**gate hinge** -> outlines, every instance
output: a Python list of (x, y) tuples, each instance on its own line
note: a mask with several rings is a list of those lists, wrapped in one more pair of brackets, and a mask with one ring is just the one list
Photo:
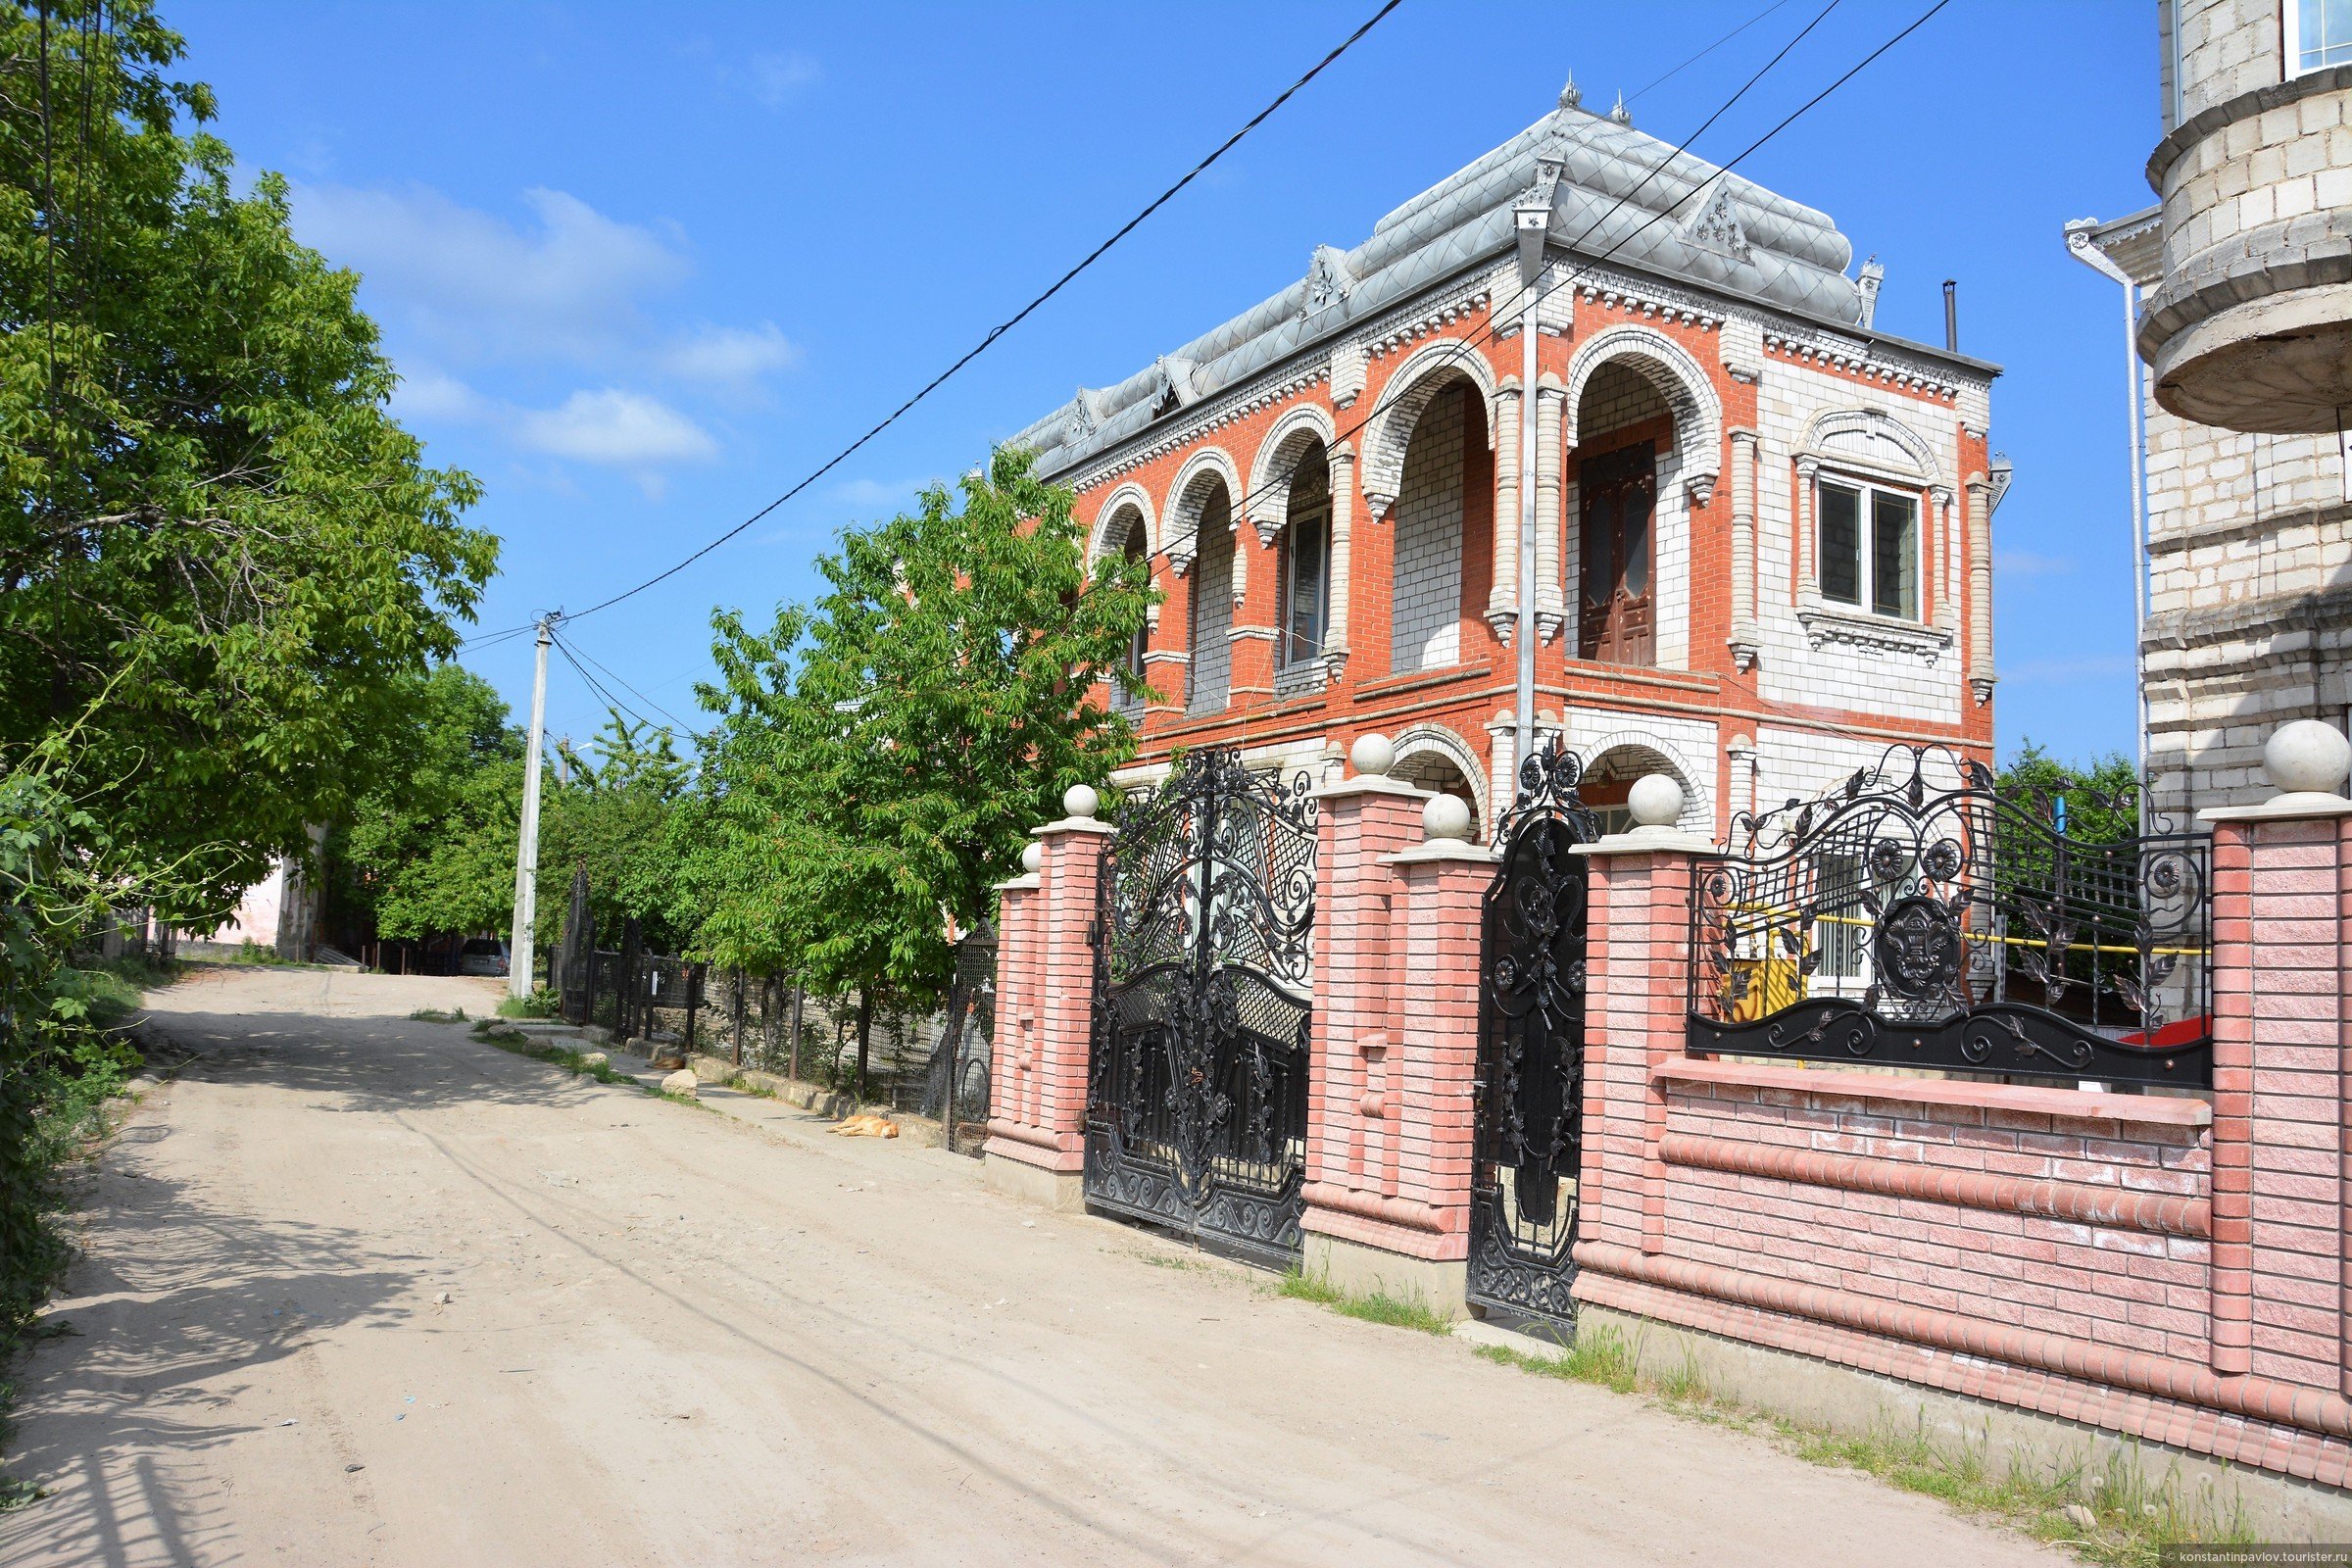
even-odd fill
[(1090, 918), (1086, 938), (1089, 948), (1100, 948), (1101, 922), (1099, 917)]

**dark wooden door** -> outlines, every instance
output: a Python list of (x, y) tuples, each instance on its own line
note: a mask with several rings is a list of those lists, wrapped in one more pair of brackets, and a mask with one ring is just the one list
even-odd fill
[(1579, 655), (1584, 659), (1622, 664), (1652, 665), (1655, 662), (1653, 534), (1656, 484), (1654, 443), (1644, 442), (1589, 459), (1580, 464), (1582, 598)]

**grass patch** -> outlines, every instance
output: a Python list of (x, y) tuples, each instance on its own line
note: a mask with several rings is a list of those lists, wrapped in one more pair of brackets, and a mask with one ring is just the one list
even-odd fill
[(1364, 1294), (1347, 1292), (1324, 1276), (1294, 1267), (1282, 1276), (1276, 1290), (1283, 1297), (1325, 1304), (1344, 1315), (1370, 1322), (1443, 1336), (1451, 1334), (1454, 1321), (1415, 1296), (1397, 1296), (1383, 1292)]
[(250, 939), (245, 939), (235, 952), (222, 956), (222, 961), (238, 964), (268, 966), (291, 966), (292, 961), (283, 957), (273, 949), (266, 947)]
[(544, 987), (537, 987), (525, 998), (504, 997), (495, 1004), (498, 1016), (514, 1019), (548, 1019), (558, 1016), (560, 1009), (560, 999), (556, 993)]
[(574, 1048), (533, 1041), (520, 1031), (499, 1027), (485, 1019), (476, 1026), (472, 1036), (513, 1054), (562, 1067), (576, 1075), (589, 1077), (600, 1083), (632, 1088), (654, 1098), (715, 1114), (716, 1108), (694, 1098), (667, 1093), (612, 1067), (608, 1061), (589, 1061), (586, 1054)]
[(468, 1016), (462, 1006), (451, 1009), (443, 1009), (429, 1006), (416, 1009), (408, 1015), (409, 1020), (443, 1024), (468, 1021)]
[(1150, 1266), (1182, 1271), (1209, 1271), (1209, 1265), (1200, 1259), (1180, 1255), (1155, 1252), (1141, 1252), (1134, 1254)]
[(1640, 1348), (1609, 1325), (1582, 1329), (1574, 1346), (1554, 1354), (1495, 1346), (1477, 1347), (1478, 1356), (1533, 1374), (1647, 1396), (1677, 1413), (1765, 1436), (1795, 1456), (1811, 1462), (1858, 1471), (1903, 1490), (1938, 1498), (1962, 1513), (1997, 1520), (2047, 1543), (2069, 1547), (2090, 1562), (2121, 1568), (2154, 1568), (2167, 1544), (2248, 1544), (2255, 1539), (2233, 1503), (2228, 1507), (2173, 1471), (2151, 1477), (2132, 1446), (2106, 1456), (2038, 1464), (2021, 1456), (1996, 1462), (1984, 1442), (1946, 1439), (1891, 1427), (1856, 1436), (1796, 1422), (1741, 1404), (1714, 1388), (1691, 1357), (1665, 1372), (1645, 1366)]

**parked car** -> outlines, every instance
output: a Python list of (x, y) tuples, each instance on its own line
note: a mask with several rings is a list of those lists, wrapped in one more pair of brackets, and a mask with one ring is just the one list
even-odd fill
[(510, 973), (511, 958), (508, 944), (502, 940), (491, 938), (475, 938), (465, 941), (459, 955), (457, 972), (463, 975), (504, 977)]

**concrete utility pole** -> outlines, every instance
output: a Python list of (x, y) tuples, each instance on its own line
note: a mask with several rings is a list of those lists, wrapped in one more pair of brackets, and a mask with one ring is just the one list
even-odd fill
[(521, 808), (512, 928), (509, 988), (510, 996), (520, 999), (530, 996), (535, 950), (537, 851), (548, 654), (555, 614), (543, 614), (537, 622), (535, 672)]

